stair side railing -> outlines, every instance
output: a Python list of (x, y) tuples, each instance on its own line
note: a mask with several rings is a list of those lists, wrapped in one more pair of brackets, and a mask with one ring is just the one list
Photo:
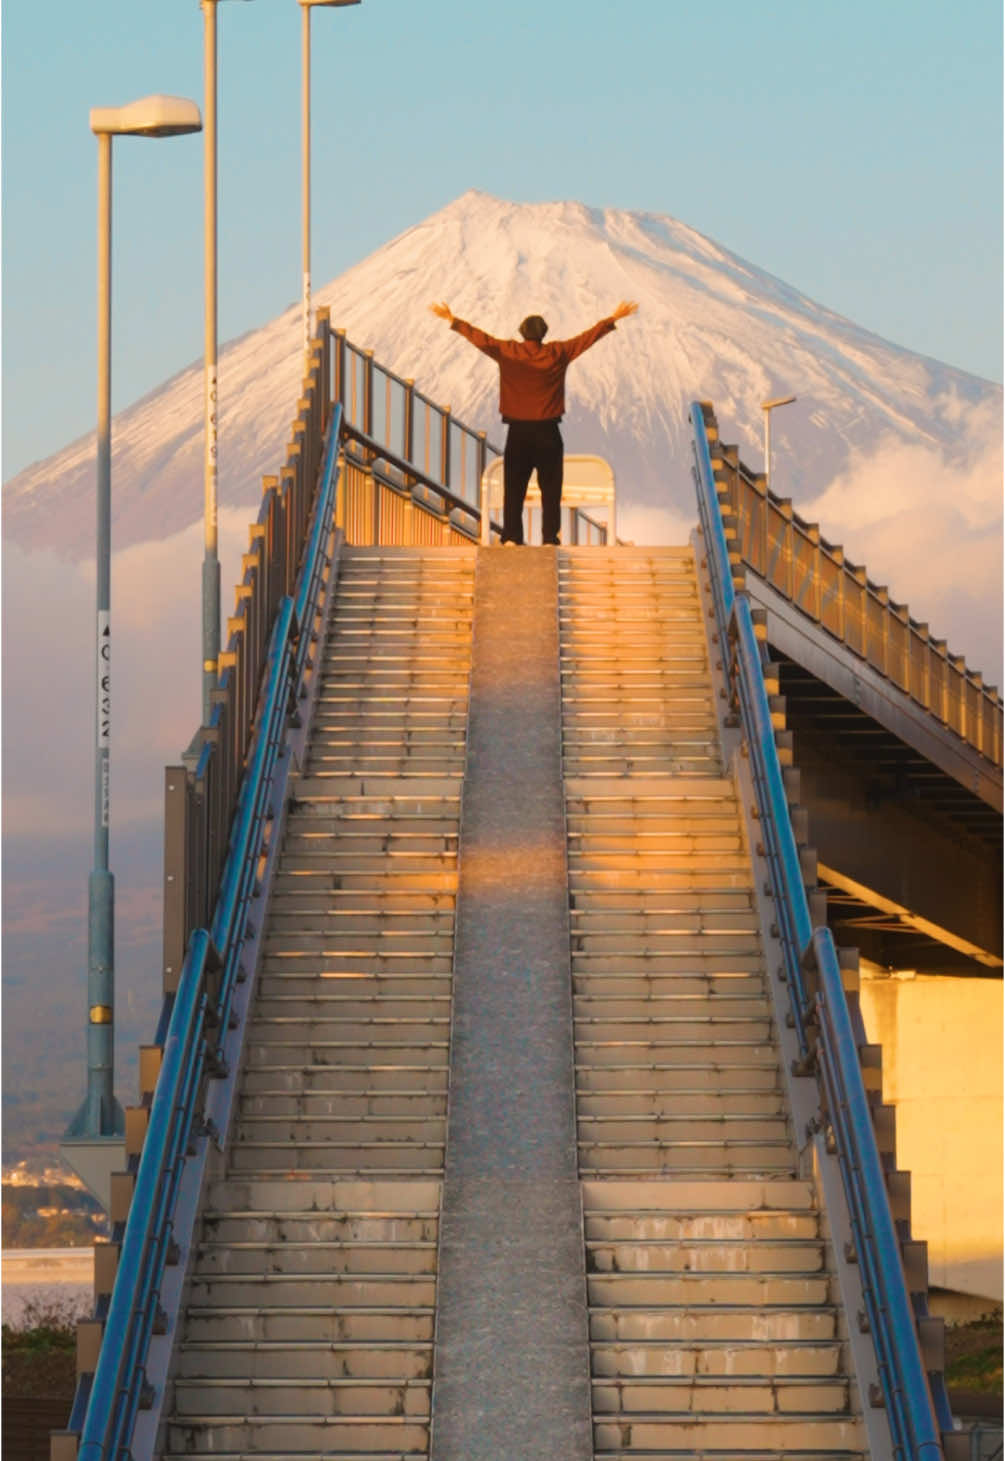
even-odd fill
[[(112, 1231), (118, 1259), (110, 1294), (83, 1327), (92, 1353), (98, 1325), (100, 1346), (90, 1370), (78, 1365), (80, 1379), (68, 1431), (53, 1433), (52, 1456), (120, 1461), (151, 1452), (152, 1427), (139, 1451), (133, 1448), (138, 1417), (164, 1403), (146, 1373), (152, 1340), (169, 1322), (162, 1303), (166, 1273), (179, 1267), (192, 1234), (179, 1231), (179, 1193), (215, 1138), (209, 1095), (215, 1080), (230, 1073), (223, 1049), (232, 1021), (235, 991), (248, 975), (241, 962), (255, 898), (261, 894), (263, 856), (275, 811), (274, 778), (288, 727), (297, 722), (298, 702), (311, 658), (330, 555), (342, 425), (342, 406), (331, 402), (328, 316), (321, 311), (285, 465), (278, 478), (265, 478), (262, 508), (255, 523), (219, 672), (210, 721), (198, 734), (195, 769), (167, 768), (165, 886), (174, 896), (165, 912), (164, 1002), (158, 1033), (159, 1058), (152, 1091), (141, 1109), (142, 1140), (126, 1178), (130, 1191), (127, 1214)], [(189, 1199), (185, 1223), (194, 1221), (194, 1204)]]
[(998, 691), (930, 631), (929, 625), (911, 616), (908, 605), (892, 601), (888, 588), (870, 579), (864, 566), (849, 562), (842, 547), (822, 537), (819, 525), (805, 520), (793, 510), (792, 502), (771, 492), (763, 475), (747, 470), (733, 447), (723, 448), (727, 469), (725, 480), (729, 510), (736, 517), (738, 547), (743, 562), (764, 583), (806, 615), (950, 731), (1000, 771), (1003, 764), (1003, 703)]
[[(481, 518), (489, 511), (481, 496), (486, 464), (503, 453), (485, 434), (454, 416), (449, 405), (440, 405), (415, 387), (414, 379), (403, 377), (374, 360), (373, 352), (348, 341), (344, 330), (332, 331), (333, 396), (343, 406), (347, 469), (336, 518), (351, 544), (418, 543), (461, 545), (500, 534), (502, 525), (490, 521), (488, 534), (481, 535)], [(568, 510), (571, 543), (595, 545), (607, 543), (607, 529), (577, 506)]]
[(708, 436), (711, 408), (702, 402), (691, 403), (695, 487), (720, 644), (727, 662), (749, 755), (784, 964), (789, 1003), (800, 1052), (800, 1074), (816, 1073), (834, 1144), (860, 1268), (866, 1313), (896, 1457), (906, 1461), (933, 1461), (944, 1456), (940, 1433), (953, 1428), (943, 1385), (933, 1397), (926, 1373), (859, 1059), (859, 1045), (846, 998), (838, 954), (828, 927), (813, 927), (800, 856), (791, 820), (765, 678), (762, 650), (749, 597), (743, 588), (742, 563), (734, 518), (721, 513)]

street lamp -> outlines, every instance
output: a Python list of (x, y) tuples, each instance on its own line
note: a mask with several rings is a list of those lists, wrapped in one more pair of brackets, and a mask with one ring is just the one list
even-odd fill
[(310, 346), (311, 303), (310, 232), (311, 228), (310, 199), (310, 10), (317, 6), (337, 8), (361, 3), (361, 0), (298, 0), (302, 10), (302, 247), (303, 260), (302, 330), (305, 355)]
[(764, 413), (764, 468), (766, 484), (770, 485), (771, 465), (771, 427), (770, 422), (772, 410), (795, 402), (797, 398), (793, 395), (762, 402), (761, 408)]
[(220, 647), (220, 572), (218, 556), (218, 527), (217, 494), (218, 481), (217, 438), (218, 402), (217, 379), (217, 115), (216, 9), (219, 0), (201, 0), (204, 23), (204, 273), (205, 280), (204, 309), (204, 537), (205, 551), (202, 580), (202, 637), (203, 641), (202, 722), (208, 724), (212, 707), (212, 692), (215, 687)]
[[(153, 95), (118, 108), (95, 108), (90, 111), (90, 126), (98, 141), (98, 295), (96, 633), (96, 702), (94, 864), (89, 880), (88, 946), (88, 1079), (86, 1099), (65, 1133), (71, 1155), (81, 1159), (80, 1175), (100, 1196), (109, 1171), (107, 1146), (123, 1132), (123, 1114), (114, 1097), (114, 880), (109, 868), (109, 756), (111, 736), (110, 520), (111, 510), (111, 278), (112, 140), (114, 136), (166, 137), (201, 131), (199, 108), (193, 101), (173, 96)], [(103, 1140), (106, 1152), (89, 1161), (86, 1148), (100, 1149)]]

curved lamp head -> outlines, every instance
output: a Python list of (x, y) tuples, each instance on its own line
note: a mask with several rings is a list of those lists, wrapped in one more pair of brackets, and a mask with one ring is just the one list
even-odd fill
[(95, 134), (130, 135), (153, 137), (171, 136), (202, 131), (200, 111), (196, 103), (185, 98), (156, 94), (138, 100), (118, 108), (100, 107), (90, 109), (90, 128)]
[(299, 4), (305, 8), (322, 7), (340, 7), (359, 4), (362, 0), (298, 0)]
[(788, 396), (783, 398), (777, 398), (762, 402), (761, 409), (767, 411), (788, 404), (795, 402), (797, 398), (794, 396)]

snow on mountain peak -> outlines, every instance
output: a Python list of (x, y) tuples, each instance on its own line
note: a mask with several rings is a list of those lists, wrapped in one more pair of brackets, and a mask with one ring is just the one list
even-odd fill
[[(1001, 388), (885, 342), (667, 214), (593, 208), (575, 200), (520, 205), (473, 189), (393, 239), (315, 294), (353, 341), (499, 442), (497, 368), (427, 311), (431, 300), (446, 299), (453, 311), (493, 333), (511, 337), (526, 314), (543, 313), (554, 339), (578, 333), (625, 298), (638, 300), (640, 312), (573, 364), (568, 376), (566, 449), (601, 453), (614, 465), (625, 528), (640, 538), (685, 532), (695, 518), (687, 411), (693, 398), (712, 400), (723, 431), (753, 467), (760, 467), (761, 400), (793, 393), (799, 402), (774, 418), (774, 485), (802, 507), (885, 443), (924, 450), (950, 468), (966, 469), (988, 440), (974, 441), (977, 425), (1000, 416)], [(116, 417), (113, 433), (115, 547), (180, 531), (202, 512), (202, 380), (198, 362)], [(220, 497), (222, 505), (255, 505), (261, 474), (275, 470), (282, 456), (299, 381), (299, 307), (293, 305), (278, 318), (225, 347), (220, 358)], [(76, 557), (89, 554), (93, 531), (93, 435), (15, 477), (4, 489), (5, 530), (23, 546), (41, 542)]]

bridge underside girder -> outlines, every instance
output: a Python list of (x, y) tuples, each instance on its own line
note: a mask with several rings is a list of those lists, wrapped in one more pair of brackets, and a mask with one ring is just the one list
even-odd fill
[(945, 973), (1000, 974), (1002, 949), (1002, 827), (998, 811), (773, 643), (770, 656), (780, 664), (780, 682), (801, 780), (800, 800), (809, 812), (811, 835), (818, 854), (821, 880), (829, 892), (829, 920), (840, 942), (857, 945), (866, 957), (884, 966)]

